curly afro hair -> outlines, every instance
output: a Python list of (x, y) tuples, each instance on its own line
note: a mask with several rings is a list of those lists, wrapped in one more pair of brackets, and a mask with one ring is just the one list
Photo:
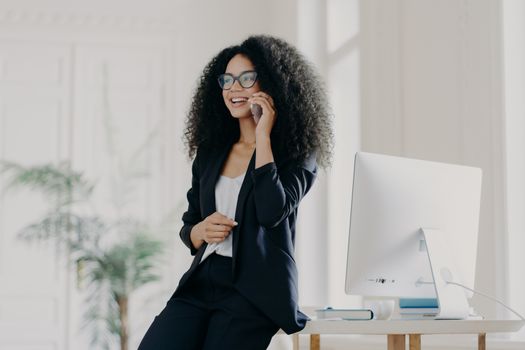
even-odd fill
[(280, 39), (265, 35), (258, 35), (247, 38), (242, 44), (225, 48), (210, 61), (204, 69), (194, 93), (186, 123), (184, 137), (189, 156), (193, 157), (199, 148), (209, 149), (219, 147), (227, 147), (238, 141), (240, 134), (238, 121), (231, 116), (223, 100), (222, 92), (216, 77), (225, 72), (228, 62), (237, 54), (242, 54), (250, 60), (256, 69), (261, 90), (269, 94), (274, 100), (277, 117), (271, 133), (272, 148), (276, 162), (285, 161), (302, 162), (309, 156), (315, 153), (319, 164), (323, 167), (330, 166), (333, 140), (331, 117), (323, 83), (309, 62), (291, 45)]

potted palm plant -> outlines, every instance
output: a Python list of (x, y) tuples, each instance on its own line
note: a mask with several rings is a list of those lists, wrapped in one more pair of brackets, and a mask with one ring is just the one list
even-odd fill
[(53, 241), (57, 248), (57, 253), (64, 249), (69, 263), (77, 267), (77, 287), (86, 292), (87, 306), (85, 313), (85, 325), (92, 329), (91, 346), (98, 349), (109, 349), (116, 338), (119, 342), (121, 350), (127, 350), (129, 335), (128, 304), (132, 293), (141, 287), (160, 278), (156, 270), (162, 258), (164, 241), (154, 238), (159, 230), (172, 235), (173, 217), (180, 217), (178, 207), (157, 226), (138, 220), (128, 213), (127, 205), (136, 201), (132, 196), (138, 182), (148, 178), (144, 159), (156, 138), (160, 125), (154, 128), (136, 148), (126, 158), (119, 154), (115, 134), (118, 130), (111, 115), (107, 62), (102, 67), (102, 76), (100, 90), (103, 126), (105, 131), (106, 157), (110, 174), (111, 202), (114, 214), (104, 215), (97, 211), (93, 198), (97, 183), (87, 180), (84, 174), (73, 170), (70, 162), (66, 161), (56, 164), (47, 164), (28, 167), (12, 162), (0, 162), (0, 172), (8, 176), (7, 189), (28, 188), (38, 191), (50, 199), (48, 211), (42, 218), (19, 231), (19, 237), (28, 240)]
[[(119, 340), (121, 350), (127, 350), (129, 336), (128, 305), (131, 294), (145, 284), (158, 280), (160, 276), (156, 271), (163, 249), (162, 241), (152, 238), (149, 225), (136, 220), (119, 218), (112, 220), (96, 215), (82, 214), (80, 208), (89, 202), (95, 186), (92, 182), (86, 180), (82, 173), (73, 171), (67, 161), (56, 165), (49, 164), (31, 167), (26, 167), (10, 162), (2, 162), (1, 171), (9, 176), (6, 189), (29, 188), (39, 191), (48, 198), (54, 198), (47, 213), (38, 221), (27, 226), (19, 232), (19, 237), (26, 240), (53, 241), (57, 247), (68, 252), (69, 262), (77, 267), (77, 281), (80, 288), (87, 292), (87, 308), (84, 315), (85, 325), (91, 326), (92, 331), (91, 346), (99, 348), (109, 348), (114, 337)], [(108, 243), (109, 236), (113, 243)]]

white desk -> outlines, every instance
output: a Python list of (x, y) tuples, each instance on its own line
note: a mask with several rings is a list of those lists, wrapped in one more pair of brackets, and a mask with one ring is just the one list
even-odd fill
[(293, 335), (294, 350), (298, 350), (299, 346), (299, 334), (310, 334), (310, 350), (320, 350), (320, 336), (324, 334), (338, 334), (387, 335), (388, 350), (405, 350), (406, 335), (408, 335), (410, 343), (410, 350), (421, 350), (421, 335), (444, 334), (478, 334), (478, 350), (486, 350), (485, 339), (486, 333), (514, 332), (518, 331), (525, 325), (525, 321), (503, 320), (397, 320), (346, 321), (344, 320), (336, 321), (313, 320), (307, 323), (305, 328), (300, 332)]

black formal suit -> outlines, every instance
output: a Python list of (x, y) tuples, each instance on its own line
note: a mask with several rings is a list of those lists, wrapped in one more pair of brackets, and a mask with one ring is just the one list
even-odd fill
[[(239, 195), (236, 209), (235, 220), (239, 224), (233, 228), (233, 250), (232, 263), (234, 288), (279, 327), (289, 334), (302, 330), (308, 318), (298, 308), (297, 270), (294, 258), (294, 250), (295, 228), (299, 203), (312, 186), (317, 174), (315, 155), (300, 164), (276, 158), (277, 164), (272, 162), (255, 170), (255, 151), (249, 164)], [(205, 242), (197, 251), (193, 246), (190, 239), (191, 228), (216, 211), (215, 198), (215, 187), (230, 150), (230, 146), (223, 149), (207, 151), (199, 150), (192, 166), (192, 188), (187, 192), (188, 208), (182, 218), (184, 224), (180, 232), (181, 238), (195, 257), (191, 266), (181, 279), (179, 285), (172, 298), (178, 295), (197, 268), (207, 245)]]

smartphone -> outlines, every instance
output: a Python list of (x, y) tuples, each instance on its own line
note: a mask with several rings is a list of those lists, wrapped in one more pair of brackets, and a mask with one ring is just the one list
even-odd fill
[(258, 104), (251, 104), (251, 106), (250, 106), (253, 117), (256, 123), (257, 124), (262, 114), (262, 107)]

